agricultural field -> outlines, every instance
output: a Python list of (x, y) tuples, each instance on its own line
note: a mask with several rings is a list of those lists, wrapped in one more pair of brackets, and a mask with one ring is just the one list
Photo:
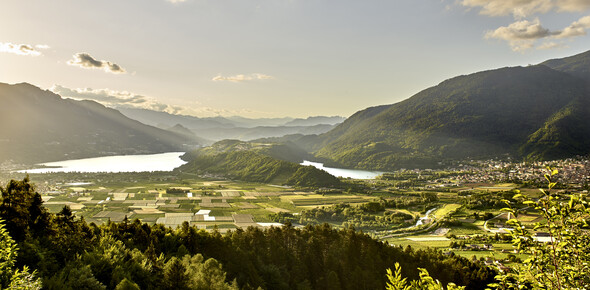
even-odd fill
[[(506, 205), (499, 200), (510, 198), (519, 190), (529, 196), (539, 197), (539, 190), (513, 183), (460, 183), (451, 177), (433, 182), (413, 182), (411, 187), (404, 186), (407, 180), (355, 180), (344, 180), (350, 188), (340, 191), (294, 188), (278, 185), (204, 178), (193, 175), (174, 173), (120, 173), (116, 174), (84, 173), (31, 174), (31, 179), (42, 196), (45, 206), (52, 212), (59, 212), (66, 205), (78, 216), (98, 224), (138, 219), (149, 224), (161, 224), (174, 228), (186, 222), (201, 229), (224, 232), (238, 228), (280, 226), (288, 221), (297, 226), (312, 224), (327, 223), (335, 227), (353, 227), (392, 245), (419, 249), (428, 247), (471, 258), (517, 261), (525, 257), (512, 251), (512, 246), (506, 232), (506, 222), (510, 217), (500, 211)], [(542, 221), (538, 213), (531, 209), (523, 208), (518, 218), (528, 227)]]

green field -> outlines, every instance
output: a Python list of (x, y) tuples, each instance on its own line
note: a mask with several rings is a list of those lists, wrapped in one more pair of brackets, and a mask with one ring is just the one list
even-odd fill
[[(46, 207), (52, 212), (58, 212), (66, 205), (70, 205), (77, 216), (82, 216), (89, 222), (102, 223), (121, 220), (126, 216), (130, 219), (138, 219), (147, 223), (161, 223), (165, 225), (175, 227), (185, 220), (192, 224), (208, 230), (215, 228), (226, 231), (239, 227), (233, 219), (234, 215), (249, 215), (253, 223), (245, 225), (255, 225), (259, 222), (273, 222), (273, 216), (280, 214), (291, 215), (295, 225), (300, 222), (299, 215), (313, 210), (335, 208), (342, 205), (347, 205), (356, 210), (361, 209), (370, 204), (380, 203), (385, 206), (374, 212), (369, 209), (352, 217), (359, 228), (373, 237), (386, 237), (385, 242), (404, 247), (409, 246), (416, 249), (431, 247), (446, 252), (451, 251), (459, 255), (478, 258), (491, 256), (503, 260), (511, 254), (512, 246), (508, 243), (493, 242), (493, 250), (481, 251), (450, 249), (451, 242), (459, 242), (463, 239), (479, 235), (495, 235), (484, 230), (484, 216), (498, 216), (501, 207), (488, 207), (480, 208), (467, 206), (473, 194), (495, 194), (500, 196), (518, 187), (512, 183), (484, 184), (473, 187), (462, 187), (458, 185), (441, 189), (416, 186), (411, 188), (394, 188), (395, 181), (345, 181), (358, 187), (360, 191), (352, 190), (323, 193), (315, 190), (249, 182), (206, 179), (188, 175), (156, 174), (80, 174), (32, 175), (30, 180), (46, 186), (37, 187), (47, 202)], [(338, 218), (334, 219), (328, 216), (318, 220), (306, 219), (304, 223), (328, 223), (335, 227), (349, 226), (352, 220)], [(528, 209), (520, 214), (519, 219), (528, 226), (540, 221), (538, 212)], [(429, 209), (436, 207), (430, 216), (432, 224), (426, 224), (417, 231), (410, 226)], [(410, 217), (410, 221), (397, 221), (389, 229), (383, 227), (383, 220), (395, 215)], [(537, 188), (521, 188), (521, 192), (534, 197), (540, 195)], [(72, 182), (88, 182), (88, 185), (78, 185), (74, 188), (64, 185)], [(208, 213), (208, 217), (194, 215), (199, 211)], [(421, 198), (428, 198), (429, 202), (423, 202)], [(462, 189), (470, 190), (466, 195)], [(482, 243), (468, 240), (468, 243)], [(394, 200), (391, 204), (383, 203)]]

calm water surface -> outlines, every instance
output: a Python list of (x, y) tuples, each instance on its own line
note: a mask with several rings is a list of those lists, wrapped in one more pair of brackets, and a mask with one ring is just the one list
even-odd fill
[(300, 165), (308, 166), (310, 165), (323, 170), (335, 176), (340, 177), (358, 179), (373, 179), (378, 176), (384, 173), (384, 172), (347, 169), (336, 168), (324, 167), (322, 163), (313, 162), (305, 160)]
[(166, 153), (143, 155), (127, 155), (111, 156), (52, 162), (38, 164), (45, 166), (50, 166), (53, 168), (44, 168), (25, 170), (19, 171), (30, 173), (71, 172), (108, 172), (112, 173), (121, 172), (141, 172), (164, 171), (171, 171), (175, 168), (187, 163), (179, 158), (185, 152), (170, 152)]

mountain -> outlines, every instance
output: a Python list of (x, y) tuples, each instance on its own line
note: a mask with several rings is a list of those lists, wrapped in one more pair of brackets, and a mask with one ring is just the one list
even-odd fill
[(208, 145), (213, 143), (213, 142), (203, 138), (196, 136), (192, 131), (185, 127), (180, 124), (177, 124), (173, 126), (165, 129), (166, 130), (174, 133), (196, 142), (201, 145)]
[(331, 125), (336, 125), (343, 122), (346, 118), (339, 116), (333, 116), (329, 117), (325, 116), (312, 116), (304, 119), (302, 118), (298, 118), (284, 124), (284, 126), (312, 126), (324, 124)]
[(126, 116), (133, 119), (149, 125), (166, 128), (179, 124), (187, 128), (192, 131), (215, 128), (232, 128), (237, 127), (230, 121), (223, 118), (200, 118), (192, 116), (170, 114), (170, 113), (156, 111), (144, 109), (122, 107), (118, 107), (117, 109)]
[(554, 59), (546, 61), (540, 64), (550, 67), (555, 70), (565, 72), (583, 79), (590, 82), (590, 51), (582, 53), (572, 56), (560, 59)]
[(153, 127), (128, 118), (116, 110), (111, 109), (92, 101), (79, 101), (62, 98), (58, 95), (26, 83), (12, 85), (0, 83), (0, 144), (0, 160), (13, 160), (17, 162), (33, 163), (118, 154), (136, 154), (178, 151), (185, 151), (197, 146), (198, 142), (193, 138)]
[(311, 134), (319, 134), (327, 132), (334, 128), (334, 125), (316, 125), (314, 126), (261, 126), (250, 128), (236, 127), (238, 128), (217, 128), (205, 129), (197, 131), (199, 135), (205, 138), (218, 141), (225, 139), (236, 139), (244, 141), (248, 141), (261, 138), (276, 137), (293, 134), (302, 134), (306, 135)]
[(410, 98), (395, 104), (369, 108), (358, 112), (329, 132), (318, 136), (310, 149), (319, 157), (332, 160), (333, 164), (347, 167), (388, 170), (403, 167), (434, 167), (441, 161), (468, 158), (485, 158), (506, 155), (518, 158), (539, 159), (551, 159), (590, 154), (590, 92), (587, 79), (590, 60), (590, 53), (586, 52), (572, 57), (548, 61), (543, 64), (525, 67), (511, 67), (485, 71), (453, 78), (418, 93)]
[[(343, 117), (328, 117), (318, 116), (305, 119), (281, 118), (267, 118), (253, 119), (241, 117), (216, 117), (202, 118), (184, 115), (178, 115), (143, 109), (120, 107), (119, 110), (128, 117), (139, 121), (146, 124), (163, 128), (169, 128), (176, 125), (180, 125), (191, 131), (196, 135), (207, 140), (219, 141), (225, 139), (236, 139), (247, 141), (260, 138), (275, 137), (279, 137), (290, 134), (319, 134), (327, 132), (334, 128), (335, 124), (343, 121)], [(211, 142), (202, 141), (208, 144)]]
[[(257, 127), (262, 126), (283, 126), (284, 124), (293, 120), (294, 119), (290, 117), (274, 118), (247, 118), (239, 116), (233, 116), (229, 117), (225, 117), (225, 119), (231, 121), (236, 127), (249, 128)], [(215, 117), (218, 118), (223, 118), (221, 117)]]

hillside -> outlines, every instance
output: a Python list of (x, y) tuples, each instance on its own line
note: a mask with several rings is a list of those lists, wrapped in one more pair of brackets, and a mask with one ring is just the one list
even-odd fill
[(542, 64), (551, 68), (555, 70), (565, 72), (584, 79), (588, 82), (590, 82), (590, 50), (576, 55), (564, 58), (558, 59), (554, 59), (543, 62)]
[(299, 151), (294, 147), (282, 144), (269, 144), (249, 143), (236, 140), (224, 140), (205, 148), (199, 149), (186, 154), (182, 158), (189, 162), (178, 168), (178, 172), (185, 172), (201, 174), (211, 174), (246, 181), (282, 184), (306, 187), (335, 187), (341, 183), (338, 179), (324, 171), (311, 166), (303, 166), (294, 161), (302, 158), (297, 156), (297, 152), (306, 156), (304, 151)]
[(26, 163), (33, 163), (119, 154), (139, 154), (189, 150), (197, 145), (195, 139), (146, 125), (126, 117), (116, 110), (107, 108), (93, 101), (78, 101), (70, 99), (63, 99), (58, 95), (29, 84), (24, 83), (14, 85), (0, 84), (0, 122), (1, 142), (0, 159)]
[(291, 121), (284, 124), (286, 126), (313, 126), (321, 124), (335, 125), (343, 122), (346, 118), (338, 116), (333, 116), (329, 117), (325, 116), (312, 116), (304, 119), (302, 118), (295, 119)]
[(198, 132), (198, 135), (211, 140), (237, 139), (244, 141), (249, 141), (262, 138), (279, 137), (286, 135), (297, 134), (309, 135), (310, 134), (319, 134), (327, 132), (334, 128), (334, 125), (320, 124), (321, 125), (307, 126), (259, 126), (251, 128), (235, 127), (237, 128), (214, 128), (199, 130), (193, 130), (194, 132)]
[(589, 52), (572, 57), (546, 62), (555, 69), (543, 65), (503, 68), (453, 78), (420, 92), (408, 99), (395, 104), (369, 108), (356, 113), (333, 130), (318, 137), (312, 147), (318, 157), (330, 159), (337, 165), (348, 167), (387, 170), (403, 167), (434, 167), (444, 160), (470, 158), (484, 158), (507, 155), (519, 158), (542, 159), (560, 158), (590, 153), (590, 112), (588, 87), (582, 76), (588, 71)]

